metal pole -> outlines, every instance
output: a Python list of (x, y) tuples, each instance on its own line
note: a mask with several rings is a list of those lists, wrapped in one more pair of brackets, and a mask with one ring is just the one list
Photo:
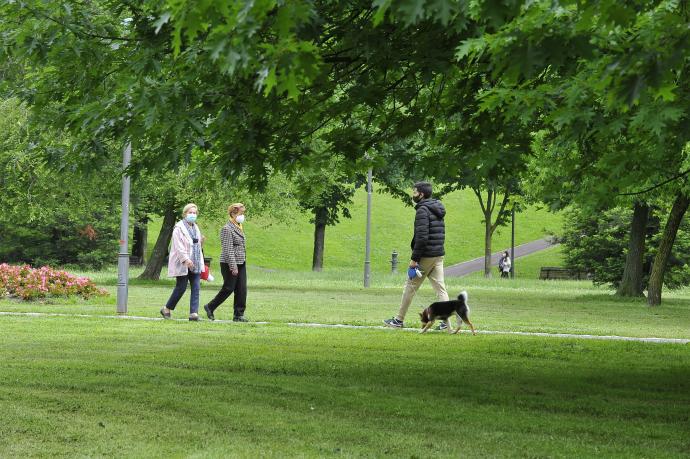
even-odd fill
[(510, 274), (511, 278), (514, 278), (515, 270), (515, 259), (514, 255), (515, 237), (515, 209), (513, 204), (511, 216), (511, 263), (512, 261)]
[(393, 250), (392, 254), (391, 263), (391, 271), (392, 275), (397, 273), (398, 259), (398, 254), (396, 250)]
[[(128, 232), (130, 185), (130, 177), (127, 175), (123, 175), (122, 184), (122, 197), (121, 195), (122, 207), (118, 262), (117, 314), (123, 315), (127, 314), (128, 286), (129, 252), (128, 254)], [(131, 142), (128, 142), (123, 151), (123, 172), (129, 166), (131, 158)]]
[(366, 232), (365, 252), (364, 275), (364, 287), (367, 288), (370, 286), (371, 269), (370, 263), (371, 241), (371, 218), (372, 196), (372, 169), (370, 166), (367, 176), (367, 209)]

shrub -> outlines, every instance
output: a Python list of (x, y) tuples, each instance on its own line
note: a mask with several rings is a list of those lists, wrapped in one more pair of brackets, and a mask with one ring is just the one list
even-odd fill
[[(620, 207), (594, 212), (574, 207), (565, 213), (563, 234), (558, 238), (562, 244), (566, 267), (591, 273), (593, 281), (598, 284), (609, 284), (616, 289), (620, 283), (625, 265), (632, 210)], [(684, 220), (678, 232), (664, 278), (664, 285), (672, 289), (690, 285), (690, 223)], [(665, 218), (665, 213), (669, 210), (653, 207), (646, 231), (646, 245), (643, 263), (643, 283), (646, 289), (649, 275), (662, 233), (660, 218)]]
[(19, 266), (2, 263), (0, 267), (0, 296), (18, 297), (24, 300), (31, 300), (48, 297), (68, 297), (74, 295), (87, 299), (96, 296), (103, 296), (108, 295), (107, 291), (97, 287), (93, 281), (85, 277), (79, 277), (64, 271), (57, 270), (46, 266), (39, 268), (33, 268), (27, 264)]

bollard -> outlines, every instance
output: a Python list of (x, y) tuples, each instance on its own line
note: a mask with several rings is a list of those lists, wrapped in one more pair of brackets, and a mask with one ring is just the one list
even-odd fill
[(398, 253), (394, 250), (393, 249), (391, 261), (391, 265), (392, 273), (397, 273), (398, 257)]

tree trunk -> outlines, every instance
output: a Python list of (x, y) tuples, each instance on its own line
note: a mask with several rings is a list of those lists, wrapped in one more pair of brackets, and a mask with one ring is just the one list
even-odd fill
[(142, 265), (146, 264), (147, 239), (148, 235), (147, 226), (148, 217), (144, 217), (139, 221), (135, 222), (134, 226), (133, 239), (132, 256), (137, 258), (139, 260), (138, 264)]
[(158, 280), (162, 269), (164, 265), (168, 247), (169, 246), (176, 220), (177, 210), (177, 206), (172, 206), (166, 209), (162, 225), (150, 259), (147, 264), (143, 273), (138, 277), (139, 279)]
[(496, 222), (492, 222), (492, 217), (497, 201), (498, 195), (498, 191), (492, 187), (487, 190), (487, 199), (485, 204), (481, 194), (481, 190), (477, 188), (472, 188), (479, 201), (484, 216), (485, 228), (485, 237), (484, 274), (485, 278), (492, 278), (491, 263), (492, 236), (495, 231), (501, 222), (501, 219), (504, 214), (506, 206), (509, 201), (510, 194), (508, 190), (505, 191), (504, 196), (497, 214)]
[(315, 210), (315, 221), (314, 242), (313, 255), (312, 270), (315, 271), (321, 272), (323, 268), (323, 257), (325, 241), (325, 233), (327, 217), (327, 208), (319, 208)]
[(649, 214), (649, 207), (646, 203), (640, 202), (636, 202), (634, 206), (634, 212), (631, 226), (629, 243), (624, 270), (621, 282), (616, 293), (617, 296), (626, 297), (636, 297), (643, 296), (643, 266), (645, 247), (646, 230)]
[(648, 287), (648, 296), (647, 301), (649, 306), (655, 306), (661, 304), (661, 295), (665, 271), (679, 227), (690, 203), (690, 198), (684, 194), (679, 193), (676, 197), (666, 223), (656, 256), (653, 264)]
[(491, 213), (485, 213), (485, 239), (484, 270), (484, 274), (485, 278), (491, 278), (492, 276), (491, 258), (492, 242), (492, 225), (491, 221), (492, 217)]

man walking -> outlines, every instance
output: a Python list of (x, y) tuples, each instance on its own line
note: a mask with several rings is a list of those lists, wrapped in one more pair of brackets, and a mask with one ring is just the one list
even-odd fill
[(429, 279), (436, 293), (438, 301), (449, 301), (444, 281), (444, 268), (443, 264), (444, 256), (445, 228), (444, 219), (446, 211), (442, 203), (436, 199), (432, 199), (432, 185), (427, 182), (417, 182), (412, 189), (412, 198), (415, 203), (416, 212), (414, 226), (414, 234), (411, 244), (412, 254), (409, 266), (413, 268), (418, 268), (422, 273), (421, 277), (408, 278), (405, 286), (398, 315), (392, 318), (384, 320), (385, 325), (395, 328), (402, 328), (405, 316), (415, 295), (425, 278)]

